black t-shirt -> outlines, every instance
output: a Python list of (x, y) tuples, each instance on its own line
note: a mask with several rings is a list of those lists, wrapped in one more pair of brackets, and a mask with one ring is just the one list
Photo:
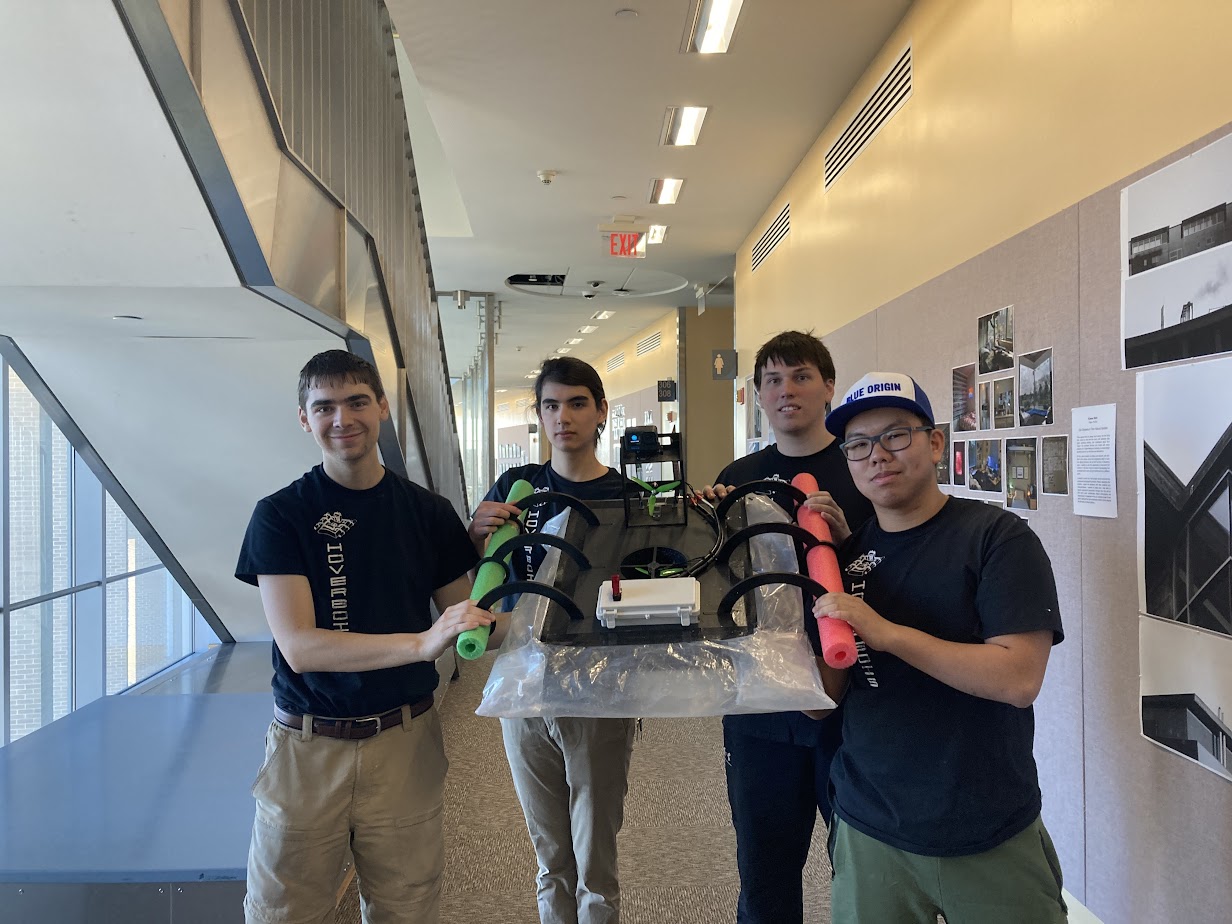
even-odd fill
[[(873, 515), (872, 505), (857, 489), (851, 477), (847, 462), (836, 439), (819, 452), (804, 456), (786, 456), (774, 445), (736, 460), (722, 470), (716, 479), (715, 484), (738, 486), (754, 480), (771, 479), (789, 482), (799, 473), (810, 473), (815, 477), (820, 489), (830, 492), (843, 511), (848, 524), (853, 531)], [(725, 727), (737, 733), (780, 742), (813, 747), (836, 740), (839, 726), (836, 715), (820, 722), (798, 712), (731, 715), (724, 718)], [(809, 611), (804, 616), (804, 626), (816, 653), (820, 656), (820, 644), (815, 620)]]
[[(550, 464), (531, 464), (513, 468), (503, 473), (483, 500), (505, 502), (514, 482), (521, 479), (531, 484), (536, 493), (559, 492), (583, 501), (621, 499), (626, 480), (616, 469), (608, 468), (606, 473), (598, 478), (583, 482), (575, 482), (564, 478), (553, 470)], [(530, 557), (523, 551), (514, 556), (514, 570), (526, 580), (532, 580), (546, 553), (543, 549), (537, 549)], [(556, 504), (548, 504), (528, 510), (525, 525), (528, 531), (536, 531), (566, 507)]]
[[(240, 552), (235, 577), (254, 585), (258, 575), (301, 574), (309, 578), (318, 628), (373, 634), (423, 631), (431, 627), (431, 594), (466, 573), (478, 559), (459, 517), (447, 500), (388, 471), (378, 485), (368, 490), (351, 490), (331, 480), (319, 464), (297, 481), (257, 503)], [(294, 672), (273, 643), (274, 701), (291, 713), (336, 717), (372, 715), (424, 698), (436, 688), (439, 679), (433, 662), (420, 662), (387, 669), (358, 672)]]
[[(844, 704), (843, 742), (831, 768), (836, 813), (855, 828), (883, 842), (913, 853), (934, 856), (963, 856), (986, 851), (1025, 829), (1041, 812), (1041, 797), (1033, 754), (1034, 712), (957, 691), (890, 654), (869, 649), (860, 643), (860, 660), (852, 669)], [(885, 532), (871, 519), (839, 552), (850, 594), (861, 596), (880, 616), (948, 641), (977, 644), (990, 637), (1051, 629), (1055, 645), (1064, 638), (1051, 564), (1037, 536), (1015, 515), (976, 501), (950, 497), (938, 513), (922, 525), (900, 532)]]

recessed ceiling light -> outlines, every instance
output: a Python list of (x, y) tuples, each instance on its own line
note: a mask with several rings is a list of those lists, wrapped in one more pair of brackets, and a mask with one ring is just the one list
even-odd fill
[(626, 200), (628, 196), (620, 195), (614, 195), (609, 198), (614, 201), (619, 201)]
[(112, 320), (118, 320), (141, 321), (145, 319), (141, 316), (139, 316), (128, 314), (123, 314), (119, 315), (112, 316)]
[(657, 244), (663, 242), (669, 227), (665, 225), (655, 225), (651, 224), (649, 228), (647, 238), (648, 244)]
[(675, 178), (662, 178), (652, 180), (649, 201), (653, 204), (675, 204), (680, 193), (684, 180)]
[(682, 51), (706, 54), (727, 53), (743, 0), (696, 0), (695, 14), (691, 18), (682, 47)]
[(571, 345), (575, 345), (579, 344), (583, 342), (583, 338), (571, 338), (566, 342)]
[(708, 107), (686, 106), (677, 107), (673, 106), (666, 110), (661, 144), (671, 146), (687, 146), (696, 144), (705, 118), (708, 111)]
[(496, 388), (495, 391), (497, 393), (503, 393), (507, 392), (508, 389), (504, 388)]
[(556, 350), (556, 353), (561, 354), (566, 354), (571, 352), (572, 347), (561, 347)]
[(592, 320), (605, 320), (611, 318), (614, 314), (614, 312), (609, 310), (605, 310), (594, 313), (591, 317)]
[(638, 11), (630, 8), (623, 8), (616, 11), (614, 15), (619, 18), (625, 18), (632, 19), (638, 17)]
[(524, 376), (525, 379), (532, 380), (536, 378), (537, 377), (537, 373), (531, 373), (533, 374), (528, 374)]
[(589, 325), (579, 328), (578, 332), (580, 333), (587, 334), (595, 332), (600, 328), (596, 327), (598, 326)]

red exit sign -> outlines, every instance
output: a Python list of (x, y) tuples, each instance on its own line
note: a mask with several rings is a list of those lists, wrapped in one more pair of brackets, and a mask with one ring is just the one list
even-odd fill
[(642, 232), (610, 232), (609, 237), (609, 254), (614, 257), (640, 259), (646, 257), (646, 234)]

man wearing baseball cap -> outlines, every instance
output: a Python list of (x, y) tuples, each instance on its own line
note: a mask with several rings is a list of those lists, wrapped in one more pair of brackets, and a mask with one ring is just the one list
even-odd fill
[(1040, 816), (1041, 796), (1033, 754), (1033, 704), (1042, 684), (1051, 647), (1063, 638), (1053, 573), (1039, 539), (1016, 515), (977, 501), (945, 496), (937, 487), (934, 468), (945, 448), (926, 394), (909, 375), (875, 372), (858, 381), (825, 421), (839, 441), (855, 484), (876, 511), (841, 549), (840, 560), (849, 592), (825, 594), (814, 607), (816, 615), (844, 619), (859, 636), (860, 659), (851, 670), (821, 669), (830, 696), (844, 699), (843, 741), (832, 765), (834, 822), (828, 842), (834, 872), (832, 911), (834, 924), (934, 924), (939, 913), (951, 924), (1050, 924), (1067, 920), (1059, 861)]

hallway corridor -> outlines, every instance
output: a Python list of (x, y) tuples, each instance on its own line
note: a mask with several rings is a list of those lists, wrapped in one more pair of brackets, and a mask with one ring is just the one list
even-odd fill
[[(725, 789), (720, 718), (648, 720), (635, 746), (620, 849), (623, 924), (710, 924), (734, 920), (738, 889), (734, 837)], [(441, 711), (450, 763), (446, 794), (446, 871), (441, 924), (537, 924), (534, 890), (535, 860), (503, 750), (498, 720), (473, 715), (494, 656), (463, 665), (460, 679), (449, 685)], [(818, 823), (805, 879), (806, 920), (828, 924), (829, 869), (824, 863), (824, 828)], [(358, 897), (353, 883), (338, 913), (337, 924), (358, 924)]]

